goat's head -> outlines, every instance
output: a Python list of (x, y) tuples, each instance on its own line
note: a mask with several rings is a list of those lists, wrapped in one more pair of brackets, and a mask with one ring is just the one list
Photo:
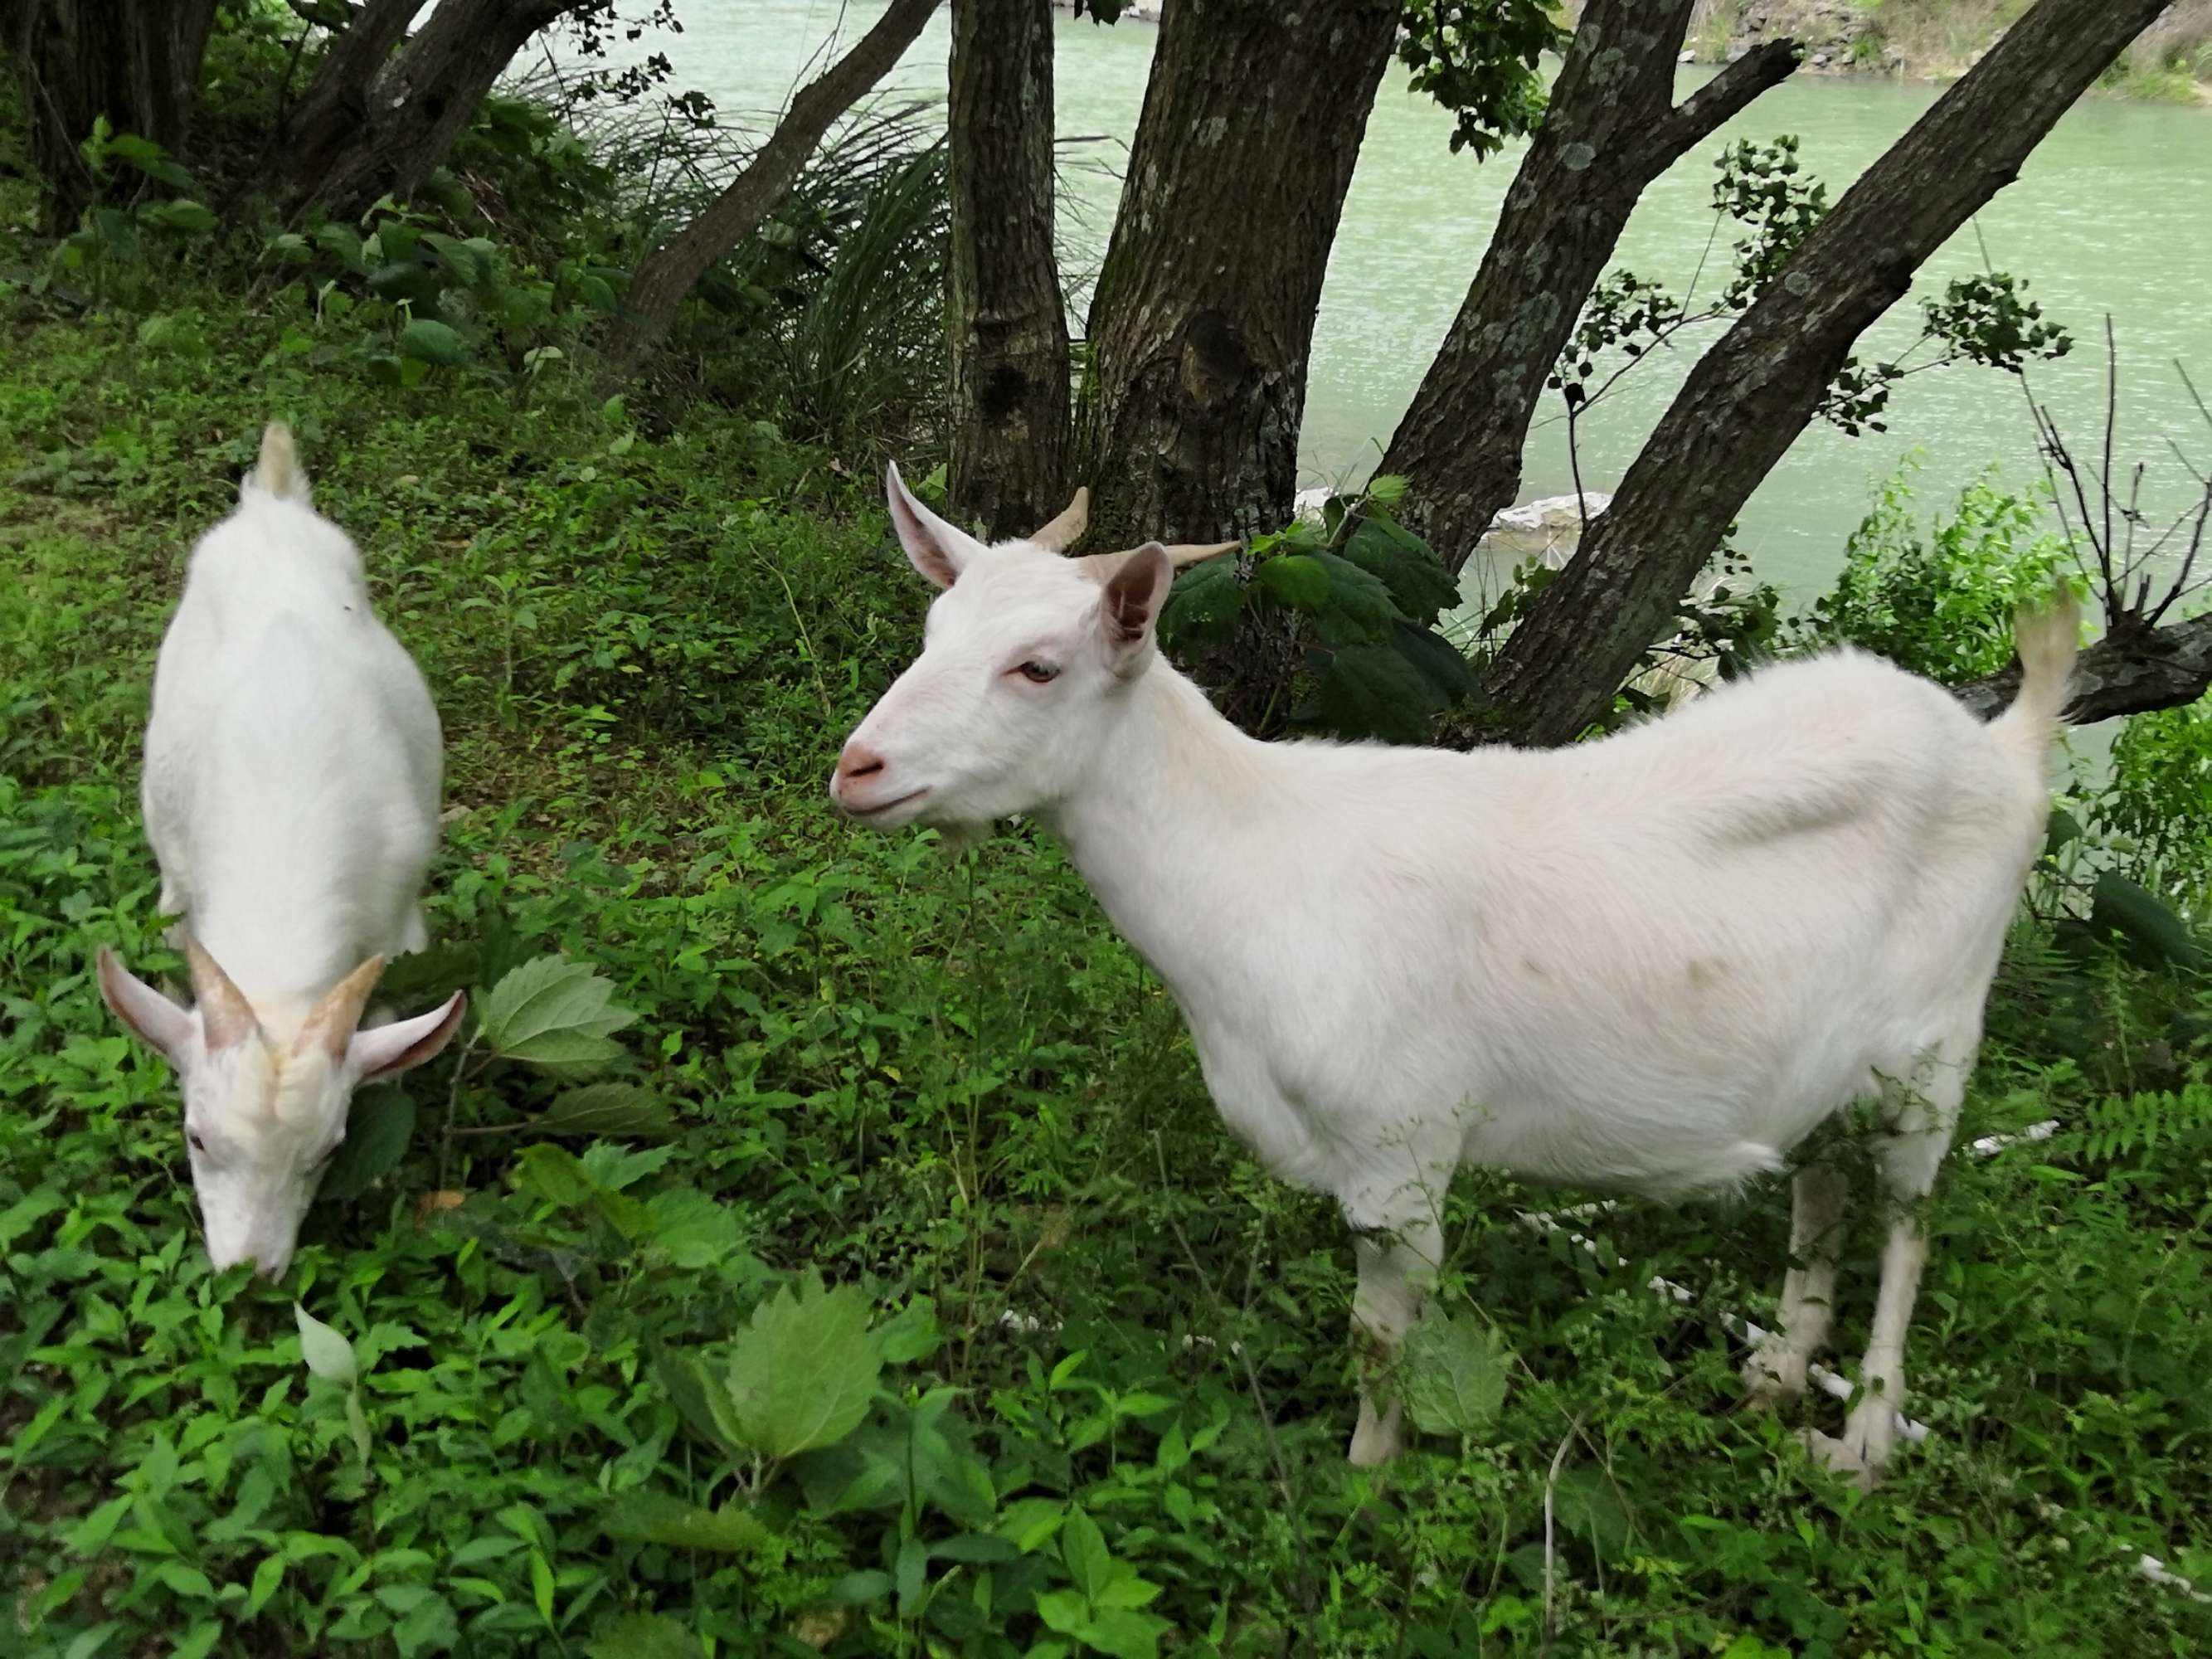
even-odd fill
[(295, 1250), (301, 1224), (327, 1165), (344, 1137), (353, 1089), (396, 1075), (440, 1053), (457, 1030), (466, 1000), (459, 991), (441, 1007), (412, 1019), (362, 1030), (358, 1023), (383, 965), (373, 957), (326, 994), (289, 1041), (271, 1039), (244, 995), (204, 948), (188, 938), (185, 945), (197, 1002), (188, 1012), (131, 975), (109, 950), (99, 952), (98, 979), (107, 1004), (135, 1034), (167, 1057), (181, 1082), (189, 1157), (212, 1262), (219, 1270), (250, 1258), (264, 1277), (281, 1277)]
[(987, 547), (929, 511), (906, 489), (895, 465), (887, 473), (891, 519), (911, 563), (941, 592), (928, 611), (922, 652), (848, 738), (830, 785), (833, 801), (853, 818), (884, 830), (918, 822), (969, 829), (1055, 800), (1091, 769), (1106, 734), (1155, 654), (1154, 628), (1177, 568), (1236, 550), (1237, 544), (1170, 548), (1155, 542), (1126, 553), (1062, 556), (1087, 526), (1088, 491), (1079, 489), (1067, 509), (1030, 538)]

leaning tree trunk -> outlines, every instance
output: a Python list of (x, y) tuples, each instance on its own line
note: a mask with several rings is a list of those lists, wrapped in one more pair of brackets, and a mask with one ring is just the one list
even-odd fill
[(950, 500), (956, 516), (996, 538), (1027, 534), (1064, 505), (1068, 433), (1070, 360), (1066, 322), (1054, 246), (1054, 26), (1049, 0), (953, 0), (949, 113), (951, 210), (950, 318), (951, 416)]
[[(320, 75), (301, 106), (302, 148), (284, 156), (278, 196), (295, 213), (313, 203), (342, 217), (361, 214), (383, 195), (403, 198), (413, 194), (444, 159), (498, 77), (528, 40), (568, 12), (586, 9), (598, 0), (439, 0), (424, 27), (394, 55), (386, 55), (419, 6), (406, 0), (373, 0), (334, 49), (327, 71), (344, 77), (325, 88)], [(307, 144), (319, 132), (326, 142)]]
[(1292, 507), (1310, 337), (1328, 260), (1370, 110), (1395, 37), (1400, 8), (1386, 0), (1286, 4), (1280, 0), (1167, 0), (1118, 216), (1090, 311), (1090, 366), (1077, 404), (1075, 467), (1096, 489), (1091, 522), (1113, 536), (1200, 543), (1281, 525)]
[(78, 148), (103, 115), (116, 133), (134, 133), (175, 152), (184, 145), (217, 0), (14, 0), (1, 14), (0, 37), (15, 58), (30, 131), (31, 160), (44, 185), (44, 228), (50, 234), (70, 228), (101, 191)]
[(1800, 52), (1794, 40), (1763, 44), (1677, 106), (1673, 95), (1677, 59), (1696, 0), (1592, 0), (1584, 10), (1539, 128), (1522, 162), (1474, 283), (1390, 444), (1379, 471), (1410, 477), (1406, 513), (1455, 572), (1461, 568), (1498, 511), (1516, 500), (1527, 432), (1551, 371), (1642, 192), (1676, 160), (1793, 70)]
[(1498, 732), (1521, 742), (1568, 742), (1603, 713), (1639, 655), (1666, 629), (1678, 603), (1746, 501), (1813, 416), (1859, 335), (1909, 289), (1915, 270), (2005, 184), (2058, 118), (2164, 7), (2166, 0), (2040, 0), (1855, 185), (1803, 241), (1778, 278), (1698, 364), (1576, 555), (1509, 638), (1482, 689)]
[[(2129, 626), (2125, 617), (2108, 618), (2108, 635), (2083, 653), (2077, 663), (2065, 719), (2077, 724), (2194, 702), (2212, 690), (2212, 611), (2165, 628)], [(1954, 694), (1971, 711), (1987, 720), (2003, 711), (2017, 693), (2021, 672), (2016, 664), (2000, 673), (1955, 688)]]
[(633, 376), (666, 335), (685, 297), (712, 267), (754, 231), (784, 200), (831, 125), (876, 85), (919, 34), (939, 0), (894, 0), (883, 16), (842, 58), (798, 94), (776, 128), (742, 173), (668, 242), (640, 262), (627, 292), (623, 315), (605, 347), (605, 374), (611, 384)]
[(331, 43), (313, 82), (273, 133), (269, 154), (281, 161), (291, 198), (297, 202), (314, 195), (321, 184), (344, 171), (365, 134), (380, 118), (370, 95), (392, 56), (428, 0), (368, 0), (343, 32)]

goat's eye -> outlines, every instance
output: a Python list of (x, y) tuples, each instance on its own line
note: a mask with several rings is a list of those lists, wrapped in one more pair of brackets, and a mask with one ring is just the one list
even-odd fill
[(188, 1131), (188, 1143), (193, 1151), (204, 1154), (207, 1150), (204, 1141), (197, 1131)]
[(1036, 659), (1031, 659), (1021, 663), (1016, 671), (1032, 684), (1048, 684), (1056, 678), (1060, 671), (1058, 667)]

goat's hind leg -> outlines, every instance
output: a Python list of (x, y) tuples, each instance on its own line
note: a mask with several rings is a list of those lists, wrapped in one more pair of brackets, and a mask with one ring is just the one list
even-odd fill
[(1376, 1467), (1391, 1461), (1403, 1447), (1402, 1406), (1389, 1394), (1391, 1371), (1405, 1334), (1417, 1317), (1442, 1263), (1441, 1207), (1451, 1170), (1446, 1164), (1431, 1180), (1417, 1173), (1401, 1183), (1343, 1198), (1346, 1222), (1353, 1228), (1358, 1278), (1352, 1308), (1352, 1339), (1361, 1375), (1359, 1416), (1348, 1450), (1348, 1461), (1355, 1466)]
[(1910, 1080), (1883, 1082), (1886, 1126), (1875, 1147), (1879, 1184), (1889, 1216), (1873, 1328), (1861, 1369), (1859, 1392), (1840, 1441), (1814, 1433), (1808, 1443), (1830, 1467), (1854, 1474), (1862, 1486), (1871, 1487), (1893, 1452), (1905, 1400), (1902, 1354), (1929, 1249), (1922, 1212), (1954, 1130), (1978, 1040), (1971, 1036), (1963, 1041), (1940, 1043), (1926, 1054)]
[(1787, 1270), (1776, 1328), (1762, 1340), (1742, 1367), (1748, 1405), (1763, 1407), (1804, 1393), (1811, 1357), (1826, 1345), (1832, 1323), (1836, 1262), (1846, 1208), (1847, 1184), (1842, 1171), (1817, 1163), (1800, 1169), (1794, 1177), (1790, 1267)]

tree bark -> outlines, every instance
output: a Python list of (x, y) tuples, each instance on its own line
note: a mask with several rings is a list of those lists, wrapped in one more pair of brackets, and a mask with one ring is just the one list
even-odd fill
[(116, 133), (135, 133), (177, 153), (186, 141), (205, 48), (217, 0), (13, 0), (0, 15), (0, 37), (15, 58), (30, 131), (31, 160), (45, 186), (43, 228), (50, 234), (68, 231), (102, 191), (78, 150), (102, 114)]
[(331, 43), (312, 83), (281, 123), (270, 153), (282, 159), (295, 199), (312, 194), (317, 182), (327, 177), (373, 122), (371, 89), (427, 0), (369, 0), (348, 28)]
[(1668, 166), (1794, 70), (1800, 52), (1795, 41), (1778, 40), (1757, 47), (1678, 106), (1673, 100), (1677, 61), (1695, 0), (1593, 0), (1585, 9), (1539, 127), (1507, 196), (1479, 271), (1443, 344), (1393, 437), (1379, 471), (1410, 477), (1407, 517), (1456, 573), (1496, 514), (1516, 498), (1527, 432), (1549, 375), (1641, 194)]
[[(2081, 655), (2076, 665), (2074, 696), (2064, 715), (2070, 723), (2080, 724), (2193, 702), (2212, 689), (2212, 611), (2154, 630), (2122, 623)], [(2021, 672), (2016, 664), (2002, 672), (1954, 689), (1954, 694), (1970, 709), (1985, 720), (2002, 712), (2017, 693)]]
[(605, 349), (605, 374), (615, 382), (632, 376), (665, 337), (684, 300), (708, 270), (752, 232), (783, 201), (831, 125), (878, 82), (919, 34), (939, 0), (894, 0), (883, 16), (839, 61), (797, 94), (777, 127), (741, 173), (668, 242), (640, 262), (628, 290), (623, 316), (612, 331)]
[(1328, 255), (1374, 96), (1395, 37), (1399, 7), (1385, 0), (1287, 5), (1278, 0), (1167, 0), (1119, 213), (1090, 312), (1090, 367), (1077, 402), (1075, 469), (1095, 487), (1092, 523), (1111, 537), (1206, 542), (1281, 526), (1292, 508), (1309, 349)]
[(1070, 360), (1066, 315), (1054, 246), (1054, 24), (1049, 0), (953, 0), (949, 112), (951, 204), (950, 322), (951, 418), (950, 500), (956, 517), (996, 538), (1027, 534), (1064, 506), (1068, 441)]
[(1665, 629), (1677, 604), (1749, 495), (1814, 416), (1859, 334), (1908, 290), (1915, 270), (2006, 183), (2058, 118), (2163, 8), (2166, 0), (2040, 0), (1856, 184), (1804, 241), (1779, 277), (1698, 363), (1579, 550), (1510, 637), (1482, 688), (1498, 734), (1537, 744), (1568, 742), (1604, 712), (1638, 657)]
[(280, 198), (295, 214), (314, 204), (339, 216), (356, 216), (384, 195), (404, 198), (412, 194), (444, 159), (493, 84), (528, 39), (567, 13), (588, 9), (597, 0), (439, 0), (424, 27), (393, 55), (391, 49), (421, 6), (420, 0), (374, 0), (337, 43), (296, 117), (300, 146), (287, 154)]

